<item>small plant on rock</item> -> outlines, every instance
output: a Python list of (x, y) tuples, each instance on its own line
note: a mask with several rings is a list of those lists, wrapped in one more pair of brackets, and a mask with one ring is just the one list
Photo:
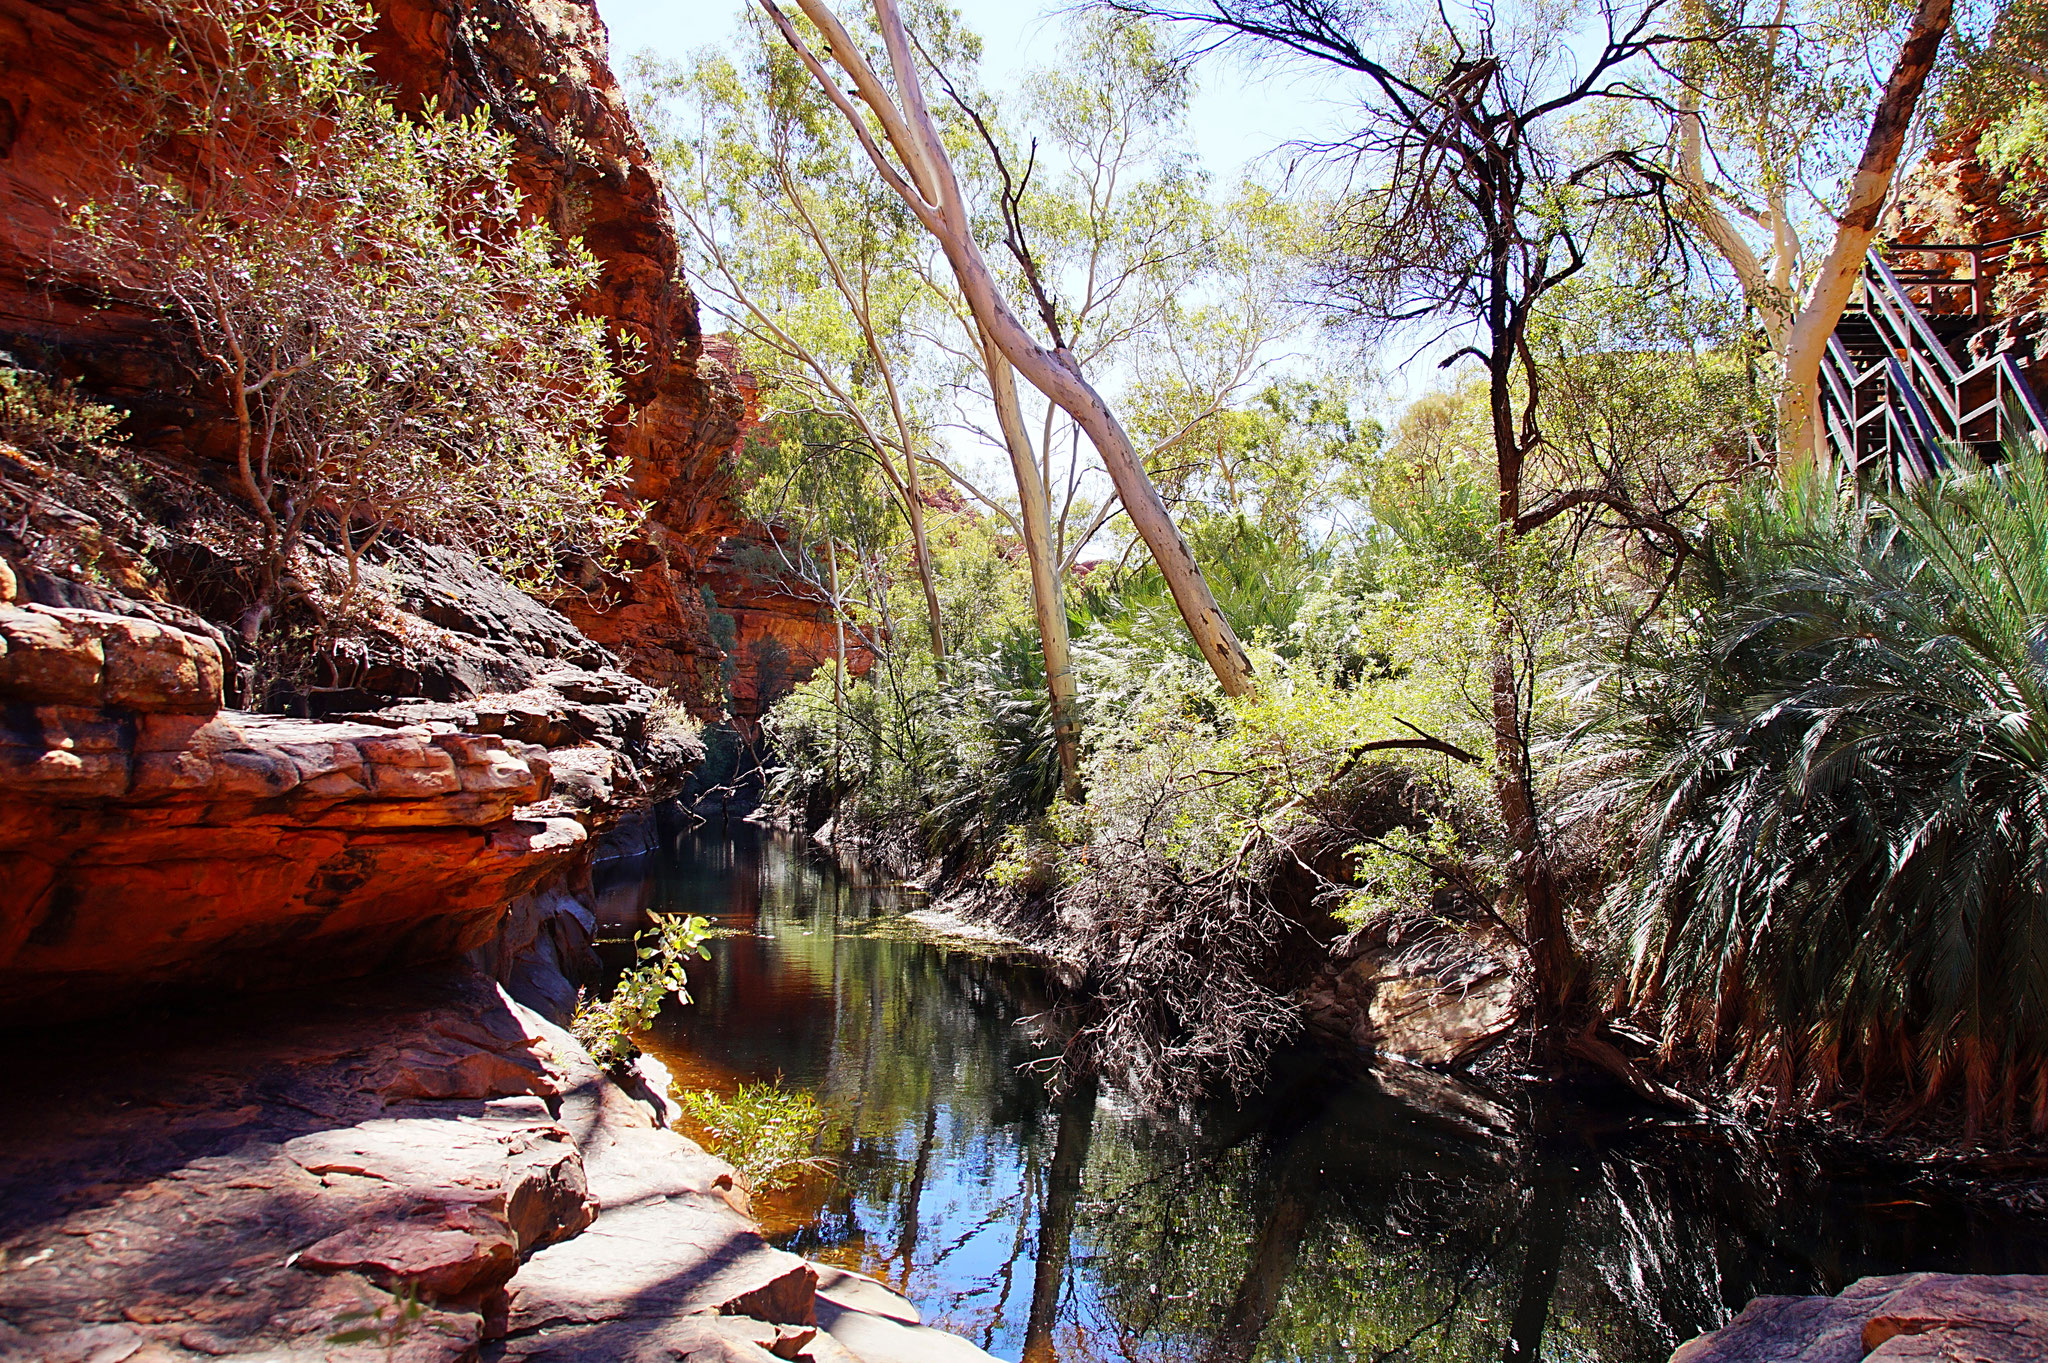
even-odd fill
[(609, 998), (587, 997), (580, 1003), (570, 1029), (600, 1065), (615, 1070), (629, 1065), (640, 1053), (635, 1037), (649, 1026), (668, 997), (688, 1004), (686, 965), (688, 958), (708, 959), (705, 941), (712, 924), (706, 918), (668, 916), (657, 919), (654, 926), (635, 935), (636, 965), (620, 976)]
[(729, 1099), (709, 1090), (686, 1091), (677, 1095), (685, 1110), (709, 1138), (717, 1153), (734, 1165), (754, 1191), (783, 1187), (805, 1170), (821, 1168), (829, 1162), (811, 1152), (825, 1124), (825, 1116), (814, 1096), (804, 1090), (786, 1088), (778, 1077), (776, 1081), (741, 1085)]
[(125, 418), (126, 413), (83, 397), (67, 384), (29, 370), (12, 367), (6, 355), (0, 353), (0, 439), (38, 454), (98, 444)]

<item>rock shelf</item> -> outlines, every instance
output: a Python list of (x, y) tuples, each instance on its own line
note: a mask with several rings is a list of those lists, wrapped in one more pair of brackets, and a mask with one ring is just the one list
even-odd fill
[(810, 1264), (763, 1241), (730, 1167), (667, 1128), (665, 1100), (622, 1090), (563, 1032), (466, 967), (367, 985), (326, 1001), (247, 998), (124, 1033), (79, 1031), (33, 1050), (0, 1123), (9, 1159), (0, 1176), (0, 1359), (7, 1363), (151, 1363), (219, 1357), (455, 1363), (472, 1359), (973, 1363), (987, 1354), (919, 1323), (917, 1309), (871, 1278)]

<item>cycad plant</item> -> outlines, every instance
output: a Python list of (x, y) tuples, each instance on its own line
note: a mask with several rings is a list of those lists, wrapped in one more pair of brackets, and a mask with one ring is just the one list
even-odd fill
[[(1329, 550), (1283, 539), (1238, 515), (1187, 519), (1187, 541), (1222, 611), (1240, 637), (1276, 642), (1284, 656), (1293, 653), (1290, 632), (1302, 605), (1332, 564)], [(1162, 652), (1179, 652), (1199, 660), (1203, 654), (1183, 626), (1164, 578), (1150, 562), (1111, 581), (1093, 581), (1080, 594), (1081, 630), (1091, 633), (1108, 633)]]
[(1694, 620), (1696, 646), (1660, 660), (1634, 722), (1650, 812), (1636, 873), (1613, 902), (1635, 952), (1637, 1001), (1660, 1011), (1669, 1045), (1695, 1044), (1741, 1084), (1774, 1089), (1779, 1112), (1828, 1105), (1854, 1090), (1867, 1112), (1912, 1117), (1959, 1098), (1966, 1140), (2025, 1115), (2036, 1135), (2048, 1130), (2048, 485), (2042, 458), (2026, 452), (1991, 470), (1972, 470), (1846, 507), (1819, 484), (1755, 492), (1733, 510), (1717, 550), (1719, 580)]
[(949, 725), (955, 737), (955, 763), (933, 780), (927, 836), (937, 855), (974, 855), (993, 848), (1006, 829), (1041, 816), (1059, 796), (1061, 773), (1036, 635), (1015, 627), (1005, 632), (986, 656), (959, 659), (960, 676), (953, 689)]

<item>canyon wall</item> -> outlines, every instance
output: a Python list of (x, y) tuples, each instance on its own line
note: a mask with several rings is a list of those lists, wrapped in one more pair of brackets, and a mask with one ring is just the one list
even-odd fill
[[(749, 421), (750, 391), (729, 343), (703, 334), (651, 156), (635, 128), (609, 61), (607, 36), (593, 4), (570, 0), (377, 0), (377, 27), (367, 42), (375, 72), (402, 105), (486, 115), (515, 141), (517, 178), (535, 215), (584, 242), (602, 264), (602, 281), (585, 305), (637, 342), (612, 448), (630, 457), (632, 495), (648, 504), (647, 518), (618, 571), (591, 569), (555, 604), (638, 677), (664, 688), (707, 718), (723, 709), (729, 679), (751, 666), (722, 648), (713, 625), (720, 589), (730, 590), (766, 634), (787, 630), (801, 655), (830, 614), (817, 595), (771, 571), (762, 578), (709, 570), (727, 537), (754, 533), (728, 495), (732, 454)], [(0, 345), (18, 365), (61, 374), (132, 414), (121, 433), (134, 447), (188, 466), (218, 489), (226, 430), (221, 399), (193, 377), (167, 319), (109, 300), (67, 260), (65, 223), (71, 210), (112, 186), (123, 112), (120, 73), (162, 38), (147, 0), (0, 0), (0, 314)]]
[[(484, 114), (515, 141), (517, 178), (533, 212), (590, 247), (603, 272), (585, 306), (636, 340), (613, 441), (648, 512), (621, 565), (593, 565), (546, 603), (519, 593), (463, 553), (393, 535), (365, 559), (377, 603), (358, 632), (297, 658), (288, 638), (260, 658), (233, 633), (235, 576), (222, 565), (255, 531), (227, 489), (223, 399), (196, 376), (170, 318), (111, 299), (69, 256), (68, 215), (115, 184), (125, 69), (164, 38), (150, 0), (0, 0), (0, 365), (58, 376), (130, 413), (111, 452), (61, 457), (0, 443), (0, 957), (0, 1021), (45, 1020), (118, 1010), (143, 996), (198, 987), (273, 987), (370, 974), (489, 948), (514, 900), (526, 935), (537, 905), (570, 906), (595, 839), (624, 813), (676, 794), (703, 750), (682, 710), (746, 722), (830, 653), (832, 632), (820, 594), (784, 574), (731, 495), (732, 456), (752, 417), (750, 382), (728, 342), (703, 335), (652, 159), (631, 122), (594, 5), (573, 0), (379, 0), (368, 48), (375, 73), (403, 106)], [(283, 693), (261, 679), (298, 669)]]

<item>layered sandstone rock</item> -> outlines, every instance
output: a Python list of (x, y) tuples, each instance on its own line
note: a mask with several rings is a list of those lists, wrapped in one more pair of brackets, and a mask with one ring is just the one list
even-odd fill
[[(2008, 199), (2009, 182), (1979, 157), (1980, 125), (1968, 126), (1931, 149), (1904, 178), (1886, 209), (1879, 231), (1885, 241), (1917, 245), (1983, 244), (2005, 242), (2040, 231), (2044, 224), (2037, 210)], [(2048, 359), (2048, 265), (2041, 260), (2038, 243), (2021, 243), (2017, 251), (1993, 251), (1980, 266), (1991, 286), (1985, 303), (1998, 320), (1962, 343), (1966, 353), (1978, 361), (2009, 351), (2039, 393), (2048, 381), (2042, 362)], [(1937, 268), (1968, 279), (1973, 266), (1967, 253), (1915, 253), (1898, 254), (1897, 265)]]
[(1368, 930), (1338, 942), (1330, 961), (1299, 995), (1306, 1025), (1324, 1038), (1369, 1054), (1427, 1066), (1457, 1066), (1468, 1062), (1497, 1042), (1513, 1024), (1517, 1003), (1513, 949), (1505, 941), (1488, 944), (1479, 935), (1425, 936), (1420, 942), (1390, 942), (1384, 930)]
[(853, 630), (841, 637), (827, 594), (788, 572), (774, 531), (757, 527), (724, 539), (700, 575), (706, 589), (731, 624), (722, 630), (730, 712), (743, 725), (753, 727), (771, 705), (844, 650), (848, 672), (864, 677), (876, 659)]
[[(484, 114), (515, 141), (518, 180), (535, 215), (590, 247), (604, 273), (587, 306), (637, 342), (613, 449), (629, 457), (633, 495), (647, 504), (648, 518), (618, 573), (588, 567), (584, 582), (554, 603), (589, 637), (612, 650), (633, 673), (713, 716), (732, 693), (748, 719), (822, 657), (831, 614), (820, 599), (766, 563), (735, 564), (760, 536), (728, 497), (729, 460), (748, 423), (754, 394), (729, 342), (703, 335), (657, 175), (609, 64), (608, 39), (594, 5), (573, 0), (378, 0), (370, 48), (375, 72), (405, 106)], [(220, 400), (182, 361), (167, 319), (108, 299), (67, 258), (65, 223), (71, 207), (104, 194), (112, 183), (124, 109), (118, 78), (129, 61), (162, 39), (144, 0), (85, 6), (58, 0), (0, 0), (0, 67), (10, 74), (0, 105), (0, 347), (32, 367), (58, 369), (133, 413), (124, 433), (141, 446), (189, 465), (218, 486), (226, 447)]]
[(1879, 232), (1884, 239), (1914, 243), (1982, 243), (2002, 240), (2041, 229), (2039, 217), (2006, 200), (2007, 181), (1979, 158), (1978, 144), (1984, 128), (1978, 124), (1964, 129), (1931, 148), (1904, 176), (1887, 205)]
[[(605, 663), (608, 656), (553, 613), (512, 592), (497, 612), (472, 595), (439, 619), (482, 632), (449, 636), (439, 655), (455, 682), (526, 684), (449, 701), (417, 700), (320, 720), (223, 710), (224, 659), (216, 640), (142, 616), (36, 603), (0, 604), (0, 853), (9, 871), (0, 893), (0, 1020), (103, 1012), (129, 1003), (137, 991), (219, 985), (262, 986), (353, 975), (480, 950), (494, 941), (509, 904), (526, 896), (552, 915), (579, 874), (590, 833), (678, 790), (702, 749), (650, 688)], [(526, 968), (520, 987), (554, 1014), (574, 1001), (568, 978)], [(579, 959), (565, 947), (559, 970)]]
[(167, 626), (85, 609), (0, 605), (0, 854), (9, 868), (0, 906), (0, 1006), (11, 1020), (116, 1007), (136, 989), (175, 983), (273, 983), (310, 973), (345, 974), (472, 949), (490, 937), (506, 902), (559, 870), (584, 842), (585, 828), (565, 810), (545, 810), (553, 779), (543, 748), (511, 738), (374, 724), (320, 722), (220, 711), (223, 664), (214, 642)]

